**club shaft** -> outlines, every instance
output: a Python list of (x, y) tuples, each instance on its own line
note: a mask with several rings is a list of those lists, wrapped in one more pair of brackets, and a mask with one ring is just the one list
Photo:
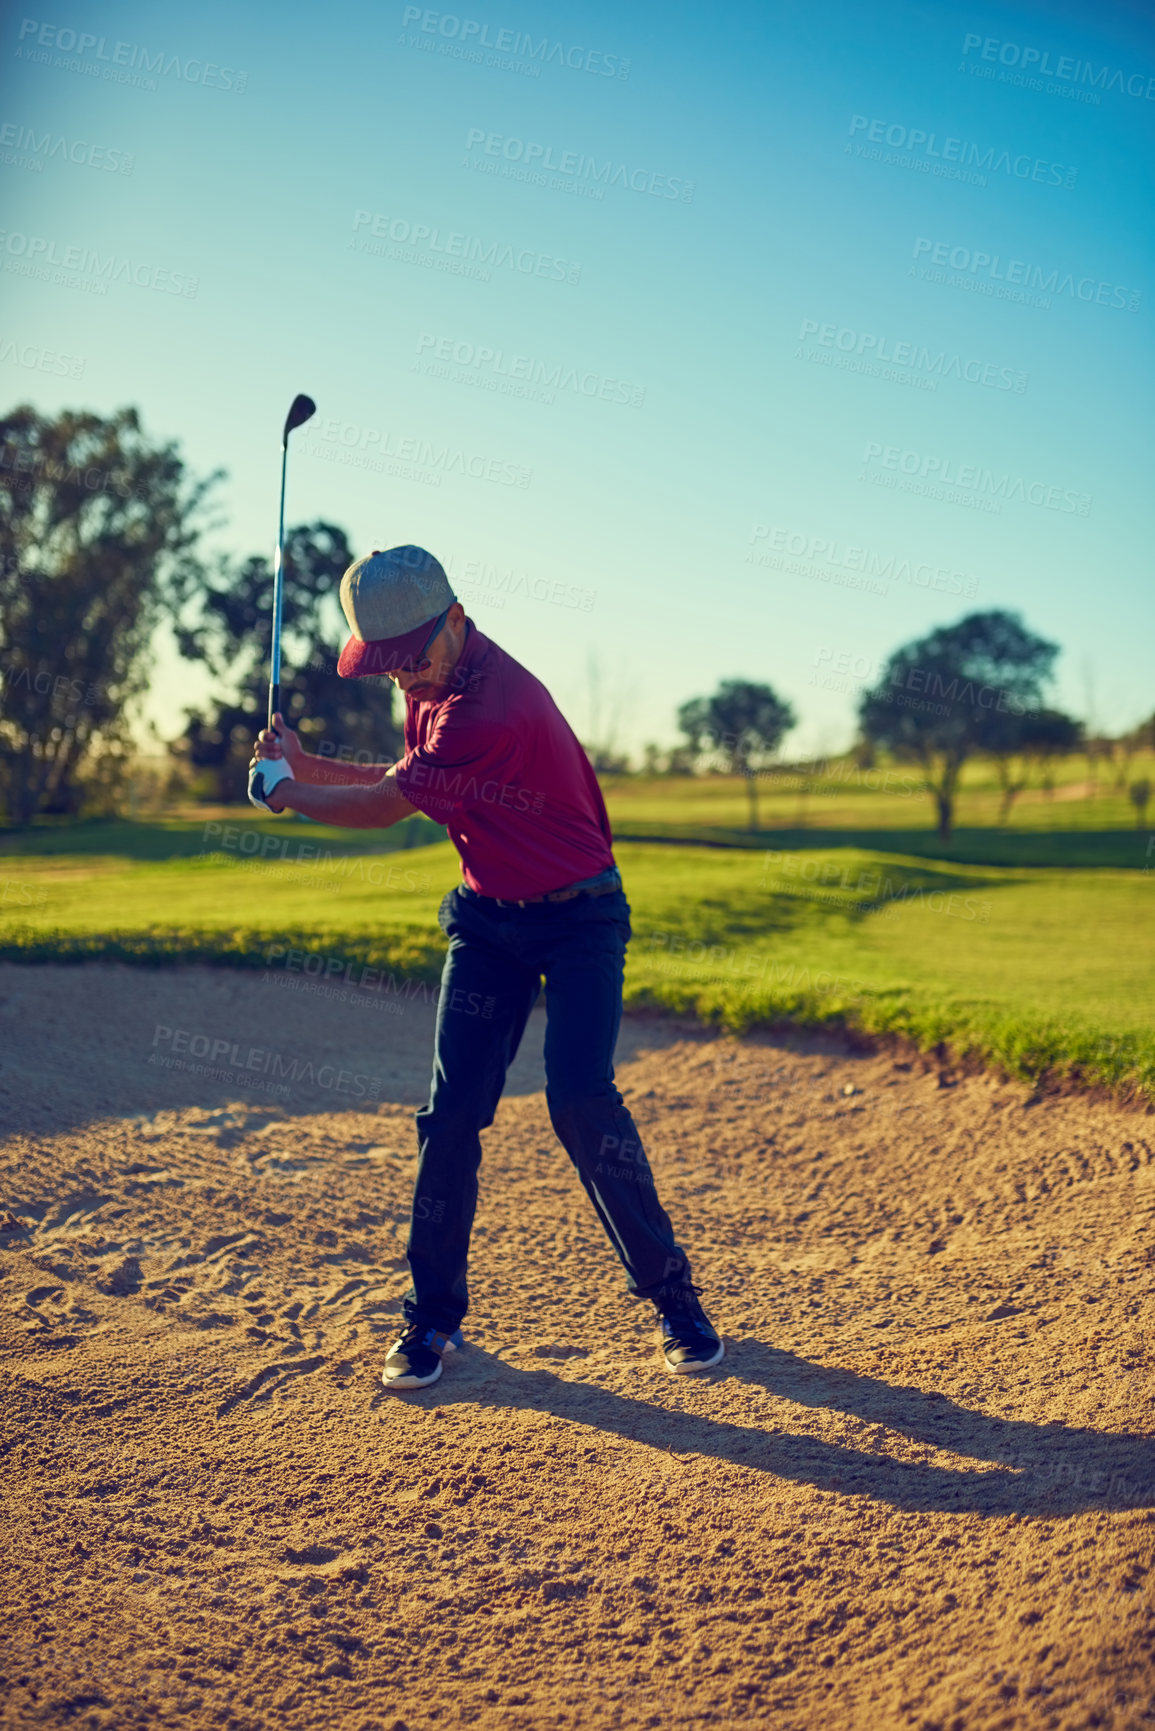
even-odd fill
[(274, 562), (273, 619), (270, 658), (270, 676), (268, 726), (273, 729), (273, 717), (280, 706), (281, 636), (283, 599), (283, 576), (288, 440), (286, 436), (282, 449), (281, 481), (278, 531)]

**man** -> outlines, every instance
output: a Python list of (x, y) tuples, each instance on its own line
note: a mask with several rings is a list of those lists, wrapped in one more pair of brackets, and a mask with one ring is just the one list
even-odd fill
[(724, 1358), (723, 1343), (705, 1316), (685, 1258), (658, 1197), (637, 1130), (614, 1084), (613, 1056), (621, 1015), (623, 970), (630, 912), (613, 857), (609, 822), (598, 783), (583, 749), (543, 685), (468, 620), (436, 558), (410, 545), (363, 557), (345, 572), (339, 595), (352, 633), (337, 666), (345, 678), (387, 674), (405, 694), (404, 756), (393, 765), (339, 766), (310, 756), (280, 718), (258, 738), (250, 778), (250, 797), (277, 813), (289, 806), (316, 820), (348, 827), (385, 828), (419, 811), (445, 825), (461, 856), (463, 880), (441, 903), (438, 922), (450, 941), (439, 996), (430, 1102), (417, 1114), (419, 1161), (407, 1253), (413, 1282), (402, 1304), (407, 1326), (387, 1355), (382, 1381), (394, 1390), (426, 1387), (441, 1377), (443, 1354), (462, 1345), (460, 1325), (468, 1307), (467, 1256), (476, 1203), (481, 1130), (492, 1124), (504, 1083), (544, 977), (547, 994), (546, 1089), (550, 1118), (622, 1263), (631, 1295), (655, 1303), (664, 1362), (676, 1375), (704, 1371)]

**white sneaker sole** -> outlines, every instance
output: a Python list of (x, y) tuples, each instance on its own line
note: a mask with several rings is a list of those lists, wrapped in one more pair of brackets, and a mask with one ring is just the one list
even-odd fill
[[(434, 1372), (426, 1377), (420, 1377), (411, 1372), (396, 1376), (390, 1375), (387, 1364), (381, 1375), (381, 1382), (386, 1388), (407, 1390), (428, 1387), (435, 1383), (442, 1375), (442, 1359), (439, 1358)], [(443, 1354), (455, 1352), (457, 1348), (452, 1341), (447, 1341)]]
[(419, 1377), (410, 1372), (395, 1376), (390, 1375), (387, 1369), (382, 1372), (381, 1381), (385, 1387), (393, 1389), (413, 1389), (431, 1386), (442, 1376), (442, 1366), (439, 1360), (435, 1371), (428, 1377)]
[(725, 1353), (724, 1342), (720, 1341), (717, 1351), (709, 1360), (685, 1361), (678, 1363), (672, 1363), (663, 1355), (663, 1360), (669, 1372), (676, 1375), (695, 1374), (711, 1369), (723, 1360)]

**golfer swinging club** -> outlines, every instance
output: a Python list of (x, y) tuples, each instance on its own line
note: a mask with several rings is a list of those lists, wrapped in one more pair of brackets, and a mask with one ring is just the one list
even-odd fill
[(392, 765), (340, 765), (341, 783), (334, 786), (335, 764), (307, 753), (279, 714), (257, 740), (249, 779), (253, 801), (343, 827), (386, 828), (419, 811), (445, 826), (461, 856), (463, 880), (440, 903), (439, 924), (450, 941), (439, 996), (430, 1102), (416, 1114), (420, 1153), (407, 1253), (412, 1283), (402, 1305), (407, 1327), (387, 1354), (382, 1381), (394, 1390), (426, 1387), (441, 1377), (442, 1355), (463, 1345), (460, 1325), (468, 1307), (467, 1257), (478, 1192), (481, 1130), (492, 1125), (504, 1082), (545, 977), (548, 1016), (544, 1055), (550, 1118), (622, 1263), (631, 1295), (656, 1305), (663, 1361), (676, 1375), (705, 1371), (723, 1359), (724, 1345), (700, 1305), (688, 1263), (658, 1197), (637, 1130), (614, 1082), (613, 1057), (622, 1009), (622, 982), (630, 912), (613, 857), (607, 812), (593, 768), (544, 685), (468, 620), (438, 560), (416, 546), (374, 552), (349, 566), (339, 593), (352, 634), (337, 663), (344, 678), (387, 674), (405, 694), (404, 756)]

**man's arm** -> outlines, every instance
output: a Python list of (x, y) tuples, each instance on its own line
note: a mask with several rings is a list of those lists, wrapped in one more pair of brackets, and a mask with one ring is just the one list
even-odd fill
[(271, 791), (268, 798), (269, 807), (277, 812), (291, 808), (314, 820), (342, 827), (377, 829), (386, 828), (416, 813), (418, 808), (410, 804), (400, 792), (393, 768), (382, 775), (376, 766), (356, 766), (364, 769), (375, 767), (377, 778), (373, 784), (322, 785), (294, 780), (281, 781)]
[(277, 730), (263, 729), (254, 745), (254, 763), (284, 758), (293, 776), (277, 783), (270, 791), (266, 803), (276, 813), (291, 808), (312, 819), (342, 827), (387, 828), (418, 811), (401, 794), (392, 765), (347, 764), (321, 759), (305, 751), (295, 731), (287, 727), (280, 712), (273, 717)]
[(372, 786), (378, 784), (392, 766), (392, 761), (367, 764), (342, 761), (335, 758), (326, 758), (302, 750), (300, 758), (291, 764), (294, 775), (298, 781), (315, 787), (338, 788), (342, 786)]
[(283, 757), (296, 780), (307, 785), (333, 788), (350, 785), (361, 786), (376, 786), (392, 766), (391, 762), (367, 764), (347, 762), (306, 752), (297, 732), (286, 724), (279, 712), (274, 718), (278, 730), (263, 729), (254, 748), (254, 758), (275, 760)]

